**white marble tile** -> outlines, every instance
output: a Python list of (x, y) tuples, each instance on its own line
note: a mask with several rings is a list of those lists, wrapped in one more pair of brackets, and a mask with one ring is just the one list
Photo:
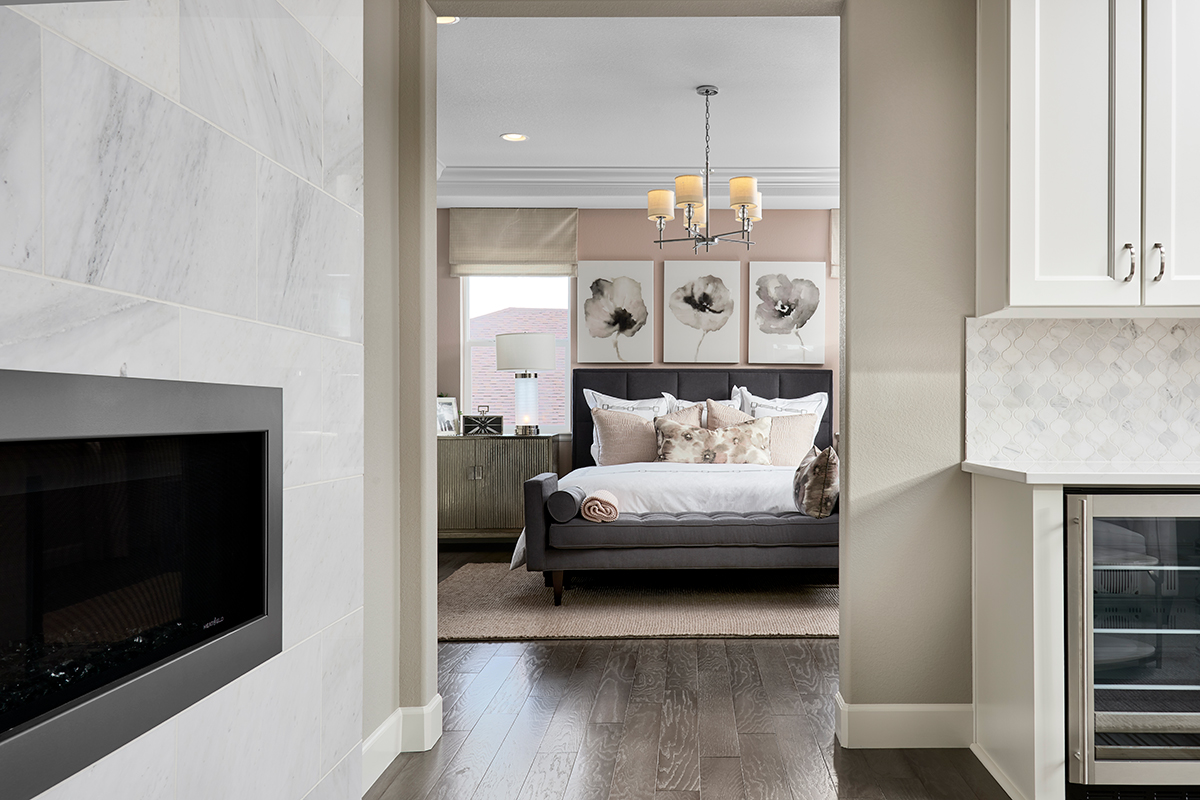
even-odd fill
[(329, 771), (359, 744), (362, 738), (363, 672), (363, 610), (359, 609), (348, 617), (339, 621), (323, 631), (321, 635), (322, 659), (322, 773)]
[(40, 272), (42, 268), (41, 77), (40, 31), (36, 25), (7, 9), (0, 8), (0, 111), (0, 266)]
[(363, 209), (363, 89), (337, 61), (325, 52), (324, 63), (324, 148), (323, 152), (324, 178), (323, 186), (328, 193), (362, 213)]
[(322, 345), (322, 479), (327, 480), (363, 474), (364, 425), (363, 345), (324, 339)]
[(283, 479), (285, 487), (314, 482), (321, 478), (321, 340), (317, 337), (242, 320), (184, 309), (182, 313), (181, 354), (181, 378), (187, 380), (283, 387), (284, 461)]
[(289, 14), (273, 0), (181, 0), (181, 99), (183, 104), (315, 184), (321, 184), (322, 65), (320, 44)]
[(280, 0), (281, 4), (295, 15), (333, 57), (361, 84), (363, 79), (363, 0)]
[(174, 718), (154, 728), (56, 786), (38, 795), (36, 800), (166, 800), (175, 798), (176, 782), (175, 763), (176, 723)]
[(254, 315), (254, 155), (249, 149), (167, 100), (53, 34), (43, 34), (45, 126), (46, 274), (159, 299), (249, 317)]
[(258, 296), (259, 320), (284, 326), (355, 341), (362, 341), (363, 299), (363, 217), (266, 159), (259, 159), (258, 179)]
[(359, 800), (363, 796), (362, 751), (360, 745), (355, 747), (303, 800)]
[(178, 800), (253, 800), (302, 798), (320, 779), (320, 641), (314, 638), (279, 655), (178, 715)]
[(47, 278), (0, 269), (0, 368), (26, 370), (157, 378), (179, 378), (180, 311), (176, 307)]
[(179, 0), (123, 0), (123, 2), (79, 2), (26, 5), (21, 8), (22, 13), (104, 59), (130, 75), (172, 99), (179, 100)]
[(309, 637), (360, 607), (363, 601), (363, 483), (361, 477), (288, 489), (284, 494), (284, 647), (290, 646)]

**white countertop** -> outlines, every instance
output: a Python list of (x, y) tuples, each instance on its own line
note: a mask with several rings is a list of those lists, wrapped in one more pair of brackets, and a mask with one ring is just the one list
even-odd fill
[(966, 472), (1028, 484), (1049, 485), (1106, 486), (1200, 486), (1200, 462), (1133, 462), (1111, 463), (1075, 462), (982, 462), (964, 461), (961, 468)]

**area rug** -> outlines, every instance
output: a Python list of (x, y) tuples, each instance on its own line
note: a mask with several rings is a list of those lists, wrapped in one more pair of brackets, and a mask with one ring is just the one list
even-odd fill
[(545, 587), (542, 573), (514, 570), (501, 563), (472, 563), (460, 568), (438, 586), (439, 640), (517, 640), (586, 638), (729, 637), (838, 637), (838, 586), (806, 583), (803, 570), (753, 571), (595, 572), (572, 575), (561, 606), (554, 606), (552, 589)]

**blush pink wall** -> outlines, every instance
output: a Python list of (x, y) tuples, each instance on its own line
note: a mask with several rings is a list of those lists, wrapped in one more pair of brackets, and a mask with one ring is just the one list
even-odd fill
[[(695, 255), (685, 243), (669, 244), (661, 251), (654, 243), (656, 231), (641, 209), (583, 209), (579, 210), (578, 253), (579, 261), (604, 260), (655, 261), (654, 363), (635, 366), (669, 366), (662, 359), (663, 262), (667, 260), (741, 261), (742, 294), (740, 360), (736, 367), (767, 367), (748, 364), (746, 331), (753, 298), (749, 285), (749, 261), (822, 261), (828, 265), (830, 258), (829, 214), (827, 210), (768, 210), (752, 232), (755, 243), (748, 254), (744, 248), (725, 243)], [(448, 210), (438, 210), (438, 390), (454, 397), (460, 396), (461, 310), (459, 279), (450, 277), (448, 258)], [(837, 431), (839, 364), (839, 292), (837, 279), (828, 277), (823, 292), (826, 307), (826, 359), (824, 365), (796, 365), (796, 369), (821, 368), (833, 370), (834, 395), (831, 399)], [(733, 230), (737, 227), (732, 211), (716, 211), (710, 230)], [(672, 368), (719, 368), (724, 365), (671, 363)], [(683, 226), (668, 222), (667, 237), (679, 236)], [(571, 356), (572, 366), (577, 366), (574, 336)], [(572, 308), (572, 331), (577, 331), (577, 319)]]

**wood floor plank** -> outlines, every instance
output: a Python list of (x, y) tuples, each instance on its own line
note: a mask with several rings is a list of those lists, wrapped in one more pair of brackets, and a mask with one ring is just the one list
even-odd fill
[(418, 800), (426, 795), (468, 736), (467, 731), (446, 731), (430, 751), (415, 753), (403, 753), (394, 760), (364, 795), (364, 800)]
[(807, 719), (802, 716), (783, 716), (775, 718), (776, 740), (791, 787), (794, 800), (828, 800), (837, 796), (823, 754), (814, 737)]
[(494, 696), (485, 713), (519, 713), (539, 680), (549, 662), (554, 649), (553, 645), (541, 643), (531, 643), (518, 657), (516, 666), (509, 674)]
[(831, 746), (834, 740), (837, 712), (836, 700), (830, 696), (818, 695), (802, 696), (801, 701), (808, 721), (818, 745), (824, 748)]
[(562, 800), (571, 774), (576, 756), (576, 753), (538, 753), (529, 771), (518, 800)]
[(700, 761), (701, 780), (700, 789), (700, 800), (745, 800), (745, 792), (740, 759), (727, 757), (713, 758), (702, 757)]
[(837, 656), (836, 642), (832, 650), (824, 640), (784, 640), (779, 643), (798, 691), (805, 695), (834, 695), (838, 687)]
[(961, 775), (952, 760), (951, 751), (939, 749), (901, 750), (914, 772), (920, 779), (934, 800), (980, 800)]
[(598, 640), (586, 643), (571, 675), (541, 748), (542, 752), (577, 752), (584, 739), (588, 722), (608, 657), (612, 648), (612, 641)]
[(955, 766), (959, 774), (973, 791), (979, 800), (1005, 800), (1008, 796), (975, 755), (968, 749), (945, 750), (947, 761)]
[(631, 693), (636, 669), (638, 647), (629, 643), (619, 642), (614, 644), (600, 682), (590, 719), (591, 723), (595, 724), (623, 722)]
[(478, 675), (461, 693), (452, 705), (443, 712), (443, 730), (471, 730), (484, 713), (509, 674), (514, 670), (519, 660), (515, 657), (496, 657), (491, 659)]
[(438, 665), (439, 678), (453, 673), (456, 665), (463, 660), (475, 644), (467, 642), (448, 642), (439, 644)]
[(542, 696), (560, 697), (566, 689), (579, 658), (582, 653), (584, 644), (579, 641), (564, 641), (556, 644), (549, 662), (543, 671), (531, 694)]
[(741, 766), (746, 800), (791, 800), (792, 796), (790, 784), (775, 734), (740, 734)]
[(493, 642), (479, 642), (474, 644), (466, 656), (455, 666), (454, 671), (461, 672), (480, 672), (497, 652), (502, 644)]
[(729, 667), (724, 642), (720, 640), (704, 640), (699, 643), (698, 661), (699, 748), (699, 754), (702, 759), (706, 757), (735, 757), (739, 755), (737, 732)]
[(865, 749), (861, 752), (868, 767), (877, 776), (892, 778), (902, 778), (909, 779), (918, 777), (911, 763), (904, 755), (902, 751), (893, 749)]
[(770, 702), (761, 678), (751, 642), (743, 640), (726, 640), (726, 649), (729, 666), (738, 734), (774, 734), (773, 717)]
[(458, 673), (452, 672), (443, 678), (439, 678), (438, 689), (443, 698), (443, 709), (449, 709), (453, 705), (472, 682), (478, 677), (479, 673)]
[(832, 762), (830, 771), (839, 797), (854, 798), (862, 798), (866, 800), (887, 800), (874, 774), (867, 765), (862, 750), (851, 750), (842, 748), (835, 740), (829, 751)]
[(775, 716), (804, 714), (798, 690), (782, 648), (778, 642), (770, 640), (756, 640), (752, 646), (762, 680)]
[(509, 656), (521, 656), (529, 645), (534, 643), (529, 643), (520, 641), (502, 643), (496, 655)]
[(932, 800), (932, 796), (922, 782), (917, 778), (878, 777), (877, 781), (887, 800)]
[(517, 800), (533, 763), (538, 754), (538, 750), (558, 703), (558, 698), (532, 696), (527, 698), (508, 734), (477, 787), (474, 796), (478, 800)]
[(623, 726), (619, 723), (589, 724), (581, 746), (564, 796), (564, 800), (609, 800), (611, 787)]
[(642, 641), (639, 646), (633, 689), (630, 698), (630, 703), (662, 703), (665, 686), (667, 655), (667, 641), (662, 639)]
[(651, 703), (630, 703), (627, 710), (610, 792), (610, 800), (653, 800), (656, 791), (658, 750), (654, 744), (659, 736), (662, 706), (661, 702)]
[(700, 800), (700, 791), (658, 791), (654, 796), (654, 800)]
[(460, 800), (471, 797), (518, 716), (494, 714), (480, 717), (455, 756), (445, 768), (431, 790), (425, 797), (429, 800)]
[(661, 790), (688, 791), (699, 791), (700, 775), (699, 771), (698, 646), (696, 640), (673, 640), (668, 643), (667, 669), (660, 727), (657, 788)]

